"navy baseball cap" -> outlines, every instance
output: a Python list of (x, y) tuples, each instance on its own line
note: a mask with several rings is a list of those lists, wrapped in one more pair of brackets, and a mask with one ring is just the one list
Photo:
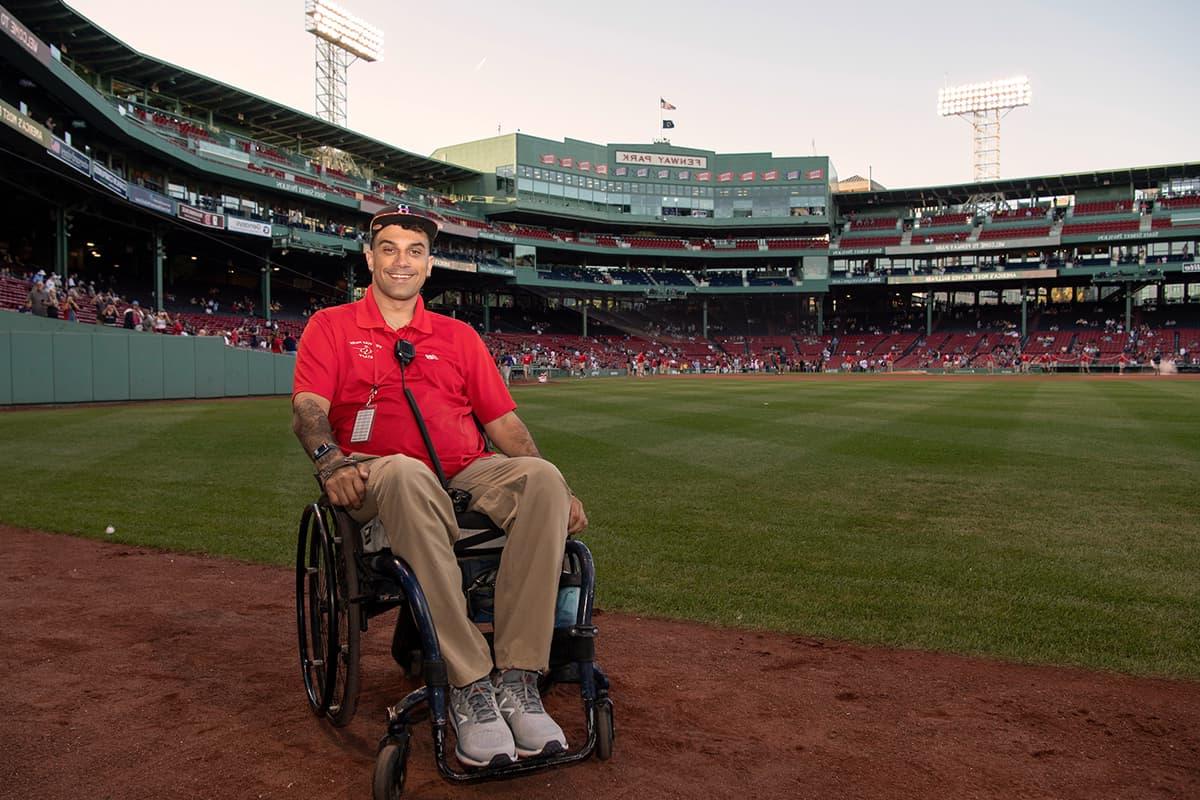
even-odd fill
[(440, 225), (431, 218), (415, 213), (406, 205), (400, 205), (395, 208), (382, 211), (376, 214), (372, 219), (369, 228), (372, 245), (377, 234), (387, 226), (396, 225), (410, 230), (414, 229), (423, 231), (427, 236), (431, 245), (440, 231)]

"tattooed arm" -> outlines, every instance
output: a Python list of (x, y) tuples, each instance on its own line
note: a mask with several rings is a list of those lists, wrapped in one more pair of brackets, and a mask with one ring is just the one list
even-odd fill
[[(325, 397), (309, 392), (300, 392), (293, 399), (293, 430), (308, 455), (325, 442), (336, 444), (328, 418), (330, 403)], [(322, 484), (331, 502), (336, 505), (357, 508), (361, 507), (365, 492), (366, 481), (369, 476), (369, 467), (367, 463), (361, 463), (353, 467), (339, 468), (327, 477)], [(333, 465), (344, 456), (340, 449), (335, 449), (318, 461), (315, 466), (320, 469)]]

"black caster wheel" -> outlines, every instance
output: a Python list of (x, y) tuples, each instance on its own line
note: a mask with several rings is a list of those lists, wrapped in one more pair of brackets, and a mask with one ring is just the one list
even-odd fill
[(606, 697), (596, 702), (595, 712), (596, 716), (596, 756), (603, 761), (608, 761), (612, 756), (613, 743), (615, 736), (615, 731), (613, 719), (613, 705), (611, 700)]
[(409, 750), (409, 736), (407, 732), (398, 736), (389, 736), (384, 739), (377, 755), (373, 779), (373, 800), (397, 800), (402, 796), (406, 775), (406, 766)]

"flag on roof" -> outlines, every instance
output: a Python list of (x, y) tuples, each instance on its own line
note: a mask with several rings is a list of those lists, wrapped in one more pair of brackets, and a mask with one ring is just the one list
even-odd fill
[(660, 97), (660, 108), (664, 110), (676, 110), (676, 106), (670, 103), (663, 98)]

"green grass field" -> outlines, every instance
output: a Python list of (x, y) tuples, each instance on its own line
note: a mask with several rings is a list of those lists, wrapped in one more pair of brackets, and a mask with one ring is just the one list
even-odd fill
[[(580, 381), (514, 389), (516, 398), (545, 455), (557, 462), (587, 507), (593, 525), (585, 537), (598, 559), (599, 603), (603, 608), (860, 641), (1198, 679), (1200, 666), (1200, 380), (1080, 380), (1053, 377), (1034, 380), (727, 380), (714, 378)], [(309, 465), (291, 434), (287, 399), (34, 410), (0, 415), (0, 434), (8, 446), (0, 470), (0, 520), (10, 524), (177, 550), (198, 551), (284, 565), (292, 561), (297, 514), (315, 492)]]

